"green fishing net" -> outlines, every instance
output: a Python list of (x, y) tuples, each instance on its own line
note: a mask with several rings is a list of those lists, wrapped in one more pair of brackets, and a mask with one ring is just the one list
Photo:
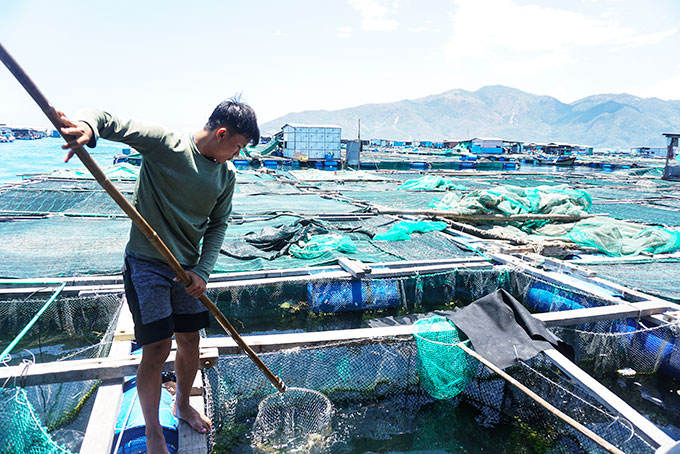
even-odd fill
[(465, 335), (457, 329), (451, 321), (441, 316), (434, 316), (429, 318), (421, 319), (414, 323), (414, 336), (417, 344), (418, 356), (418, 367), (421, 385), (429, 395), (438, 399), (450, 399), (462, 392), (467, 384), (474, 376), (476, 369), (475, 365), (468, 356), (457, 344), (466, 340)]
[(589, 194), (582, 190), (571, 189), (566, 185), (527, 187), (523, 187), (508, 185), (503, 185), (481, 190), (473, 191), (462, 196), (452, 192), (447, 193), (440, 199), (434, 198), (430, 204), (431, 209), (448, 210), (462, 214), (475, 214), (479, 213), (508, 215), (529, 213), (548, 214), (580, 215), (588, 212), (592, 205), (592, 200)]
[(0, 417), (0, 451), (5, 454), (70, 454), (69, 450), (63, 448), (54, 443), (47, 431), (36, 415), (24, 390), (20, 388), (1, 388), (0, 393), (0, 403), (3, 407), (3, 411)]
[(400, 190), (442, 190), (440, 191), (449, 190), (456, 190), (463, 191), (467, 189), (465, 186), (455, 184), (451, 181), (435, 175), (427, 175), (420, 178), (406, 181), (397, 188)]
[(328, 234), (324, 235), (317, 235), (313, 236), (306, 242), (301, 241), (297, 244), (290, 245), (289, 253), (295, 257), (305, 259), (310, 259), (318, 257), (329, 251), (353, 252), (357, 249), (354, 243), (348, 236), (336, 234)]
[(407, 241), (411, 239), (410, 234), (417, 232), (425, 233), (433, 231), (443, 231), (447, 226), (446, 222), (440, 221), (401, 221), (394, 225), (386, 232), (375, 235), (374, 240), (399, 241)]

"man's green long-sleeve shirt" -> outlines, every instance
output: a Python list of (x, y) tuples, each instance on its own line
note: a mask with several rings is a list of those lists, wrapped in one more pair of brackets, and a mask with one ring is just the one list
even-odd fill
[[(219, 164), (200, 154), (191, 134), (167, 130), (156, 125), (134, 120), (122, 120), (104, 111), (86, 111), (80, 113), (79, 118), (89, 124), (94, 132), (93, 140), (87, 146), (95, 147), (98, 137), (127, 144), (139, 152), (143, 158), (134, 196), (134, 206), (155, 231), (183, 266), (196, 266), (193, 271), (207, 281), (213, 269), (223, 241), (231, 208), (235, 182), (235, 171), (232, 163)], [(126, 250), (139, 256), (160, 259), (164, 259), (133, 223)]]

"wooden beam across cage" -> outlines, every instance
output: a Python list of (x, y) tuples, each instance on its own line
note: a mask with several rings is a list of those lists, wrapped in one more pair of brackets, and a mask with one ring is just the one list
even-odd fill
[[(0, 368), (0, 383), (15, 381), (19, 386), (30, 386), (51, 383), (97, 379), (114, 379), (135, 374), (141, 355), (128, 355), (128, 356), (66, 361)], [(399, 325), (385, 327), (282, 334), (243, 336), (244, 340), (257, 353), (273, 352), (293, 348), (318, 347), (333, 343), (361, 343), (368, 344), (407, 338), (412, 334), (412, 325)], [(543, 321), (549, 326), (567, 326), (581, 323), (635, 317), (641, 317), (673, 311), (675, 313), (674, 305), (667, 302), (656, 303), (642, 302), (548, 313), (534, 314), (536, 318)], [(210, 367), (215, 359), (220, 355), (238, 354), (242, 351), (231, 338), (221, 336), (201, 339), (201, 361), (203, 367)], [(166, 370), (171, 371), (175, 360), (173, 350), (166, 364)]]
[[(0, 297), (12, 297), (19, 298), (53, 292), (55, 287), (64, 282), (68, 283), (62, 294), (83, 296), (107, 293), (121, 293), (123, 289), (122, 278), (118, 276), (94, 279), (90, 277), (42, 279), (0, 279)], [(342, 264), (328, 266), (227, 273), (212, 274), (207, 288), (222, 288), (226, 286), (233, 286), (234, 283), (256, 285), (274, 282), (287, 282), (332, 278), (344, 279), (353, 277), (352, 273), (343, 269)], [(387, 278), (438, 272), (463, 268), (484, 269), (493, 267), (490, 262), (480, 257), (464, 257), (452, 259), (426, 260), (393, 262), (365, 263), (354, 260), (352, 261), (366, 271), (373, 278)]]

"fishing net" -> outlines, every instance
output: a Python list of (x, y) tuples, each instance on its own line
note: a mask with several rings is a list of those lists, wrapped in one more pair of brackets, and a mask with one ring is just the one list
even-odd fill
[(315, 391), (299, 388), (289, 388), (284, 392), (279, 392), (268, 396), (260, 402), (253, 430), (253, 443), (257, 450), (262, 451), (280, 450), (289, 451), (310, 450), (314, 448), (323, 448), (330, 431), (333, 407), (329, 399), (321, 393)]
[[(87, 297), (67, 295), (57, 297), (19, 341), (3, 363), (10, 365), (24, 365), (29, 368), (31, 363), (64, 362), (71, 360), (104, 357), (109, 351), (122, 301), (122, 294), (105, 294)], [(29, 416), (40, 422), (52, 439), (65, 444), (71, 450), (77, 453), (88, 415), (85, 409), (99, 386), (99, 380), (87, 380), (22, 387), (17, 395), (31, 403), (30, 413), (19, 407), (20, 412), (17, 418)], [(0, 345), (4, 347), (22, 330), (46, 301), (48, 297), (34, 295), (21, 299), (3, 299), (0, 303)], [(0, 417), (0, 434), (11, 434), (21, 439), (31, 439), (34, 425), (32, 421), (10, 420)], [(6, 384), (22, 386), (22, 379), (19, 375)], [(18, 430), (27, 430), (27, 435)], [(2, 415), (13, 415), (4, 411)], [(28, 450), (16, 452), (34, 452)], [(24, 424), (23, 429), (17, 424)]]
[(443, 230), (447, 228), (447, 224), (442, 221), (401, 221), (394, 225), (386, 232), (380, 233), (375, 236), (373, 240), (394, 241), (407, 241), (411, 240), (410, 234), (415, 232), (424, 233)]
[(457, 185), (450, 181), (436, 175), (427, 175), (414, 180), (409, 180), (401, 184), (398, 189), (401, 190), (407, 190), (411, 191), (420, 190), (430, 191), (435, 190), (443, 191), (448, 190), (454, 190), (463, 191), (467, 189), (465, 186)]
[(56, 444), (36, 415), (30, 402), (24, 390), (20, 388), (0, 388), (0, 400), (3, 410), (0, 414), (0, 450), (5, 454), (70, 454), (71, 451)]
[(413, 333), (416, 340), (418, 351), (418, 362), (421, 385), (429, 395), (438, 399), (450, 399), (462, 392), (469, 381), (474, 376), (475, 368), (468, 356), (457, 344), (467, 339), (447, 318), (440, 316), (434, 316), (429, 318), (420, 319), (414, 325)]
[(289, 249), (289, 253), (295, 257), (305, 259), (309, 258), (311, 259), (319, 257), (325, 253), (330, 251), (349, 252), (354, 252), (356, 247), (352, 240), (347, 236), (334, 234), (328, 234), (324, 235), (317, 235), (313, 236), (306, 241), (302, 241), (298, 244), (292, 244)]
[(580, 215), (588, 212), (592, 204), (592, 200), (588, 193), (581, 190), (571, 189), (565, 185), (555, 186), (538, 186), (534, 188), (525, 188), (509, 185), (495, 186), (489, 189), (473, 191), (461, 196), (449, 191), (440, 199), (433, 199), (430, 207), (441, 210), (450, 210), (455, 213), (466, 214), (483, 213), (508, 214), (534, 213), (543, 214), (559, 214)]
[[(324, 394), (330, 399), (335, 412), (322, 441), (314, 437), (298, 450), (277, 450), (281, 452), (381, 452), (387, 446), (395, 452), (437, 450), (449, 452), (480, 452), (488, 450), (518, 453), (603, 453), (602, 449), (515, 389), (485, 366), (478, 365), (463, 392), (450, 399), (437, 399), (431, 396), (422, 385), (416, 340), (401, 338), (376, 336), (350, 341), (329, 341), (322, 345), (262, 354), (263, 361), (284, 380)], [(271, 386), (244, 355), (222, 355), (214, 368), (204, 371), (204, 385), (207, 409), (212, 421), (211, 446), (214, 452), (272, 452), (257, 445), (258, 437), (253, 430), (258, 416), (258, 402), (271, 392)], [(552, 404), (626, 452), (650, 454), (655, 451), (627, 420), (613, 413), (573, 383), (548, 359), (540, 355), (533, 360), (510, 367), (507, 372)]]

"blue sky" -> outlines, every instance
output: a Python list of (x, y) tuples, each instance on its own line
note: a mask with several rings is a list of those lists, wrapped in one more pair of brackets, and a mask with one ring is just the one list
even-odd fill
[[(182, 129), (201, 128), (216, 103), (237, 93), (255, 108), (261, 124), (292, 111), (339, 108), (416, 98), (456, 88), (475, 90), (485, 85), (500, 84), (570, 102), (592, 94), (626, 92), (638, 96), (680, 100), (680, 3), (676, 0), (459, 0), (193, 1), (118, 0), (114, 2), (71, 0), (2, 0), (0, 7), (0, 42), (10, 51), (55, 106), (71, 115), (83, 107), (96, 107)], [(5, 68), (0, 66), (0, 124), (48, 126), (47, 120)]]

